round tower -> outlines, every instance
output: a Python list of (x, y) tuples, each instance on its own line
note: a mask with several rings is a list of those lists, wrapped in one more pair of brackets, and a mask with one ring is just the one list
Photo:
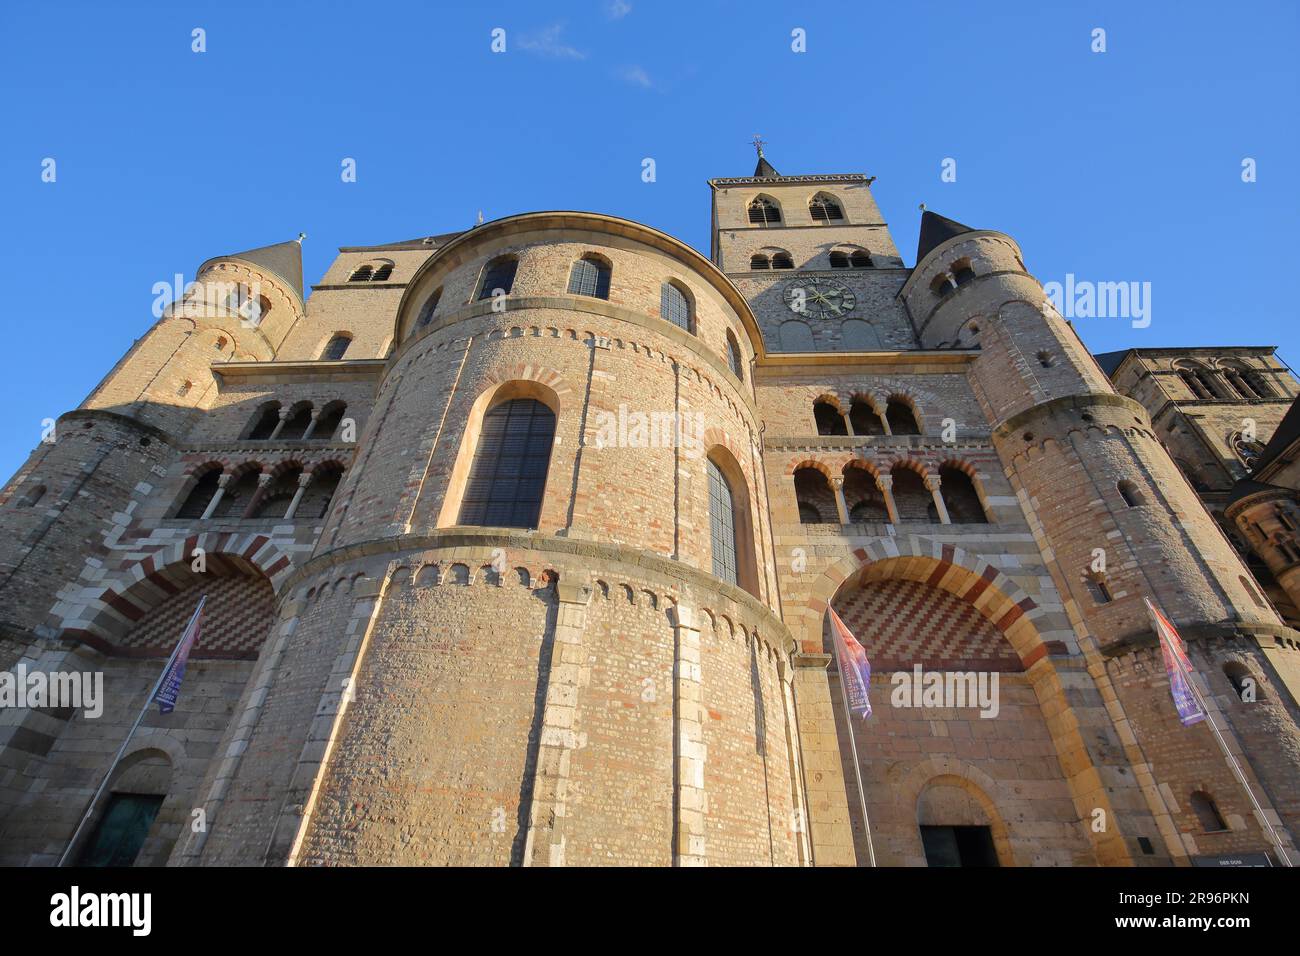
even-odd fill
[[(761, 339), (745, 301), (725, 277), (691, 248), (651, 228), (601, 215), (565, 212), (522, 215), (479, 226), (439, 249), (409, 282), (394, 328), (394, 346), (356, 457), (336, 498), (316, 552), (286, 587), (280, 622), (287, 638), (260, 726), (280, 728), (294, 743), (255, 734), (201, 858), (204, 863), (244, 862), (248, 846), (269, 847), (264, 862), (299, 864), (794, 864), (806, 859), (788, 664), (792, 639), (779, 619), (749, 367)], [(223, 821), (249, 819), (238, 809), (270, 806), (280, 815), (223, 831)]]
[[(1254, 734), (1286, 734), (1298, 741), (1295, 707), (1260, 649), (1287, 631), (1154, 433), (1144, 407), (1119, 393), (1026, 268), (1017, 243), (1002, 233), (975, 230), (927, 211), (923, 220), (917, 265), (901, 292), (924, 348), (979, 348), (968, 375), (993, 429), (993, 442), (1058, 579), (1067, 607), (1091, 654), (1090, 671), (1102, 666), (1119, 694), (1117, 717), (1133, 721), (1158, 782), (1170, 784), (1175, 800), (1147, 797), (1153, 813), (1169, 813), (1183, 834), (1198, 829), (1191, 794), (1209, 791), (1236, 821), (1237, 842), (1218, 841), (1232, 850), (1268, 848), (1243, 793), (1205, 727), (1186, 730), (1201, 746), (1190, 759), (1166, 688), (1152, 688), (1151, 666), (1163, 673), (1142, 598), (1149, 596), (1180, 629), (1211, 700), (1223, 703), (1220, 718), (1242, 742), (1257, 791), (1295, 828), (1300, 825), (1300, 803), (1288, 781), (1300, 772), (1297, 748), (1269, 747), (1269, 759), (1252, 759), (1247, 740)], [(1234, 661), (1250, 669), (1262, 683), (1279, 685), (1268, 707), (1233, 700), (1226, 671)]]

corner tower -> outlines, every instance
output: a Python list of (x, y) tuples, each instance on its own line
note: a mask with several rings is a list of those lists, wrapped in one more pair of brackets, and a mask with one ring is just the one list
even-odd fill
[[(1300, 823), (1300, 803), (1289, 783), (1300, 770), (1294, 747), (1278, 749), (1270, 734), (1298, 739), (1294, 700), (1262, 649), (1287, 641), (1292, 633), (1258, 592), (1242, 562), (1156, 436), (1143, 405), (1116, 393), (1109, 379), (1027, 270), (1017, 243), (1002, 233), (974, 229), (927, 211), (923, 219), (916, 267), (900, 292), (923, 348), (979, 348), (967, 375), (992, 427), (993, 444), (1048, 563), (1103, 696), (1116, 695), (1108, 704), (1117, 728), (1134, 730), (1138, 773), (1146, 801), (1158, 820), (1175, 821), (1162, 826), (1173, 857), (1198, 853), (1193, 795), (1211, 793), (1240, 836), (1232, 850), (1266, 849), (1270, 844), (1206, 726), (1181, 729), (1166, 691), (1153, 689), (1151, 675), (1162, 670), (1142, 599), (1151, 596), (1189, 641), (1193, 663), (1203, 678), (1217, 718), (1247, 755), (1243, 763), (1261, 802), (1274, 806), (1293, 831)], [(1231, 665), (1244, 666), (1275, 701), (1271, 708), (1236, 700), (1225, 676)]]

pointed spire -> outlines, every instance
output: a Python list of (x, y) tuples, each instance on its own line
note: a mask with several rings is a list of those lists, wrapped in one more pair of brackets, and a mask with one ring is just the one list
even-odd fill
[(766, 144), (757, 133), (753, 138), (752, 142), (757, 152), (758, 159), (754, 175), (754, 178), (779, 178), (780, 174), (775, 169), (767, 160), (764, 155), (763, 148)]
[(947, 240), (961, 234), (976, 231), (972, 228), (928, 210), (922, 205), (923, 213), (921, 224), (916, 261), (918, 264), (933, 250)]
[(306, 238), (304, 232), (297, 239), (235, 253), (225, 258), (241, 259), (267, 269), (286, 281), (297, 294), (299, 299), (303, 299), (302, 248), (302, 239)]

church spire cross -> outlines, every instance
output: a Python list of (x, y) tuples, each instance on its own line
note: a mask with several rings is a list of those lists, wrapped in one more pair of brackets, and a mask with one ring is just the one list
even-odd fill
[(752, 143), (756, 149), (757, 155), (760, 159), (764, 157), (763, 147), (768, 144), (766, 141), (762, 140), (760, 134), (756, 134), (753, 138)]

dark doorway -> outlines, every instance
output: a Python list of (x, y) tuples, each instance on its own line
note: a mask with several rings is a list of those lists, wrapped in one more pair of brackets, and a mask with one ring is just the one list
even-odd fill
[(920, 828), (927, 865), (931, 867), (994, 867), (999, 866), (990, 828), (986, 826), (924, 826)]
[(79, 860), (79, 865), (91, 867), (127, 867), (134, 862), (158, 813), (164, 798), (154, 795), (116, 793), (111, 795), (108, 805), (100, 822)]

